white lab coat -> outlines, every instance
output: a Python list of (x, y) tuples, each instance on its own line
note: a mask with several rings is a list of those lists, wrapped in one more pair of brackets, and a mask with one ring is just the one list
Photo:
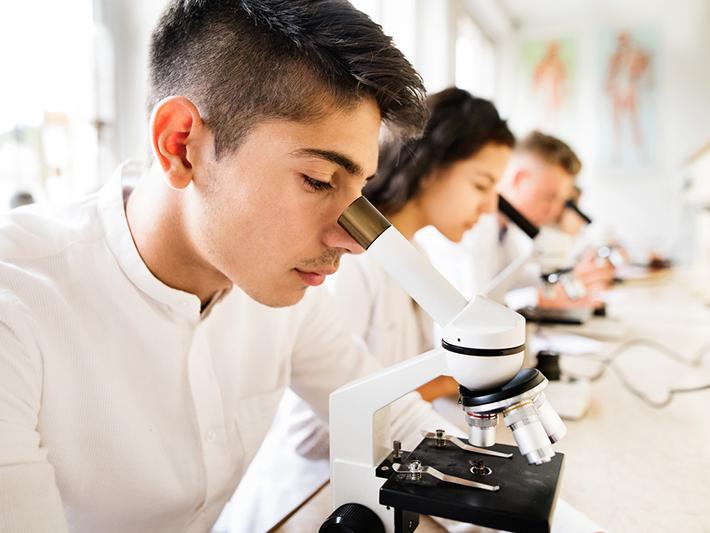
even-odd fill
[[(98, 194), (64, 206), (34, 205), (0, 216), (0, 531), (43, 533), (206, 532), (211, 528), (267, 433), (285, 388), (291, 386), (325, 418), (331, 390), (380, 368), (375, 359), (358, 347), (330, 307), (332, 298), (325, 289), (309, 289), (299, 305), (276, 309), (257, 303), (236, 287), (202, 310), (199, 297), (167, 286), (151, 273), (136, 250), (125, 215), (124, 200), (130, 192), (130, 180), (141, 174), (138, 167), (125, 166)], [(393, 416), (394, 434), (415, 432), (435, 414), (420, 400)]]
[[(425, 252), (434, 266), (465, 296), (469, 299), (485, 290), (493, 279), (506, 267), (522, 255), (528, 254), (530, 249), (530, 240), (516, 225), (510, 224), (502, 236), (497, 215), (483, 215), (471, 230), (465, 233), (460, 243), (452, 243), (432, 227), (425, 228), (416, 234), (415, 239), (418, 244)], [(520, 272), (521, 279), (516, 281), (515, 286), (520, 286), (535, 277), (535, 273)]]
[[(280, 405), (276, 419), (260, 450), (231, 501), (229, 507), (215, 531), (234, 533), (260, 533), (274, 526), (289, 512), (327, 481), (329, 476), (328, 428), (300, 398), (290, 391), (286, 393)], [(390, 366), (432, 348), (432, 320), (369, 255), (343, 257), (340, 269), (328, 283), (343, 317), (353, 333), (362, 340), (383, 366)], [(408, 437), (415, 443), (421, 438), (416, 434)]]
[(391, 366), (432, 348), (433, 344), (432, 332), (433, 322), (429, 316), (374, 259), (366, 254), (361, 256), (344, 257), (340, 272), (333, 278), (330, 288), (349, 328), (357, 337), (363, 339), (369, 350), (383, 366)]

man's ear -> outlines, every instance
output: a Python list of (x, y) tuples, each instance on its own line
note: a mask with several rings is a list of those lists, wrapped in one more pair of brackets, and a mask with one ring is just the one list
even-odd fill
[(527, 176), (527, 171), (521, 168), (518, 168), (513, 175), (512, 179), (512, 183), (516, 188), (520, 186)]
[(180, 189), (187, 187), (193, 178), (192, 170), (197, 151), (194, 143), (203, 136), (205, 132), (204, 124), (197, 108), (189, 99), (181, 96), (172, 96), (162, 100), (154, 107), (150, 122), (150, 132), (153, 151), (165, 175), (169, 185), (173, 188)]

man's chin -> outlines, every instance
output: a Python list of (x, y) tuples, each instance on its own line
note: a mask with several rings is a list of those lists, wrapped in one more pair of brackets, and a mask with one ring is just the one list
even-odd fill
[(254, 300), (263, 305), (274, 308), (279, 308), (292, 306), (298, 304), (303, 298), (308, 287), (304, 286), (297, 289), (286, 290), (282, 291), (277, 294), (254, 294), (247, 292), (248, 295)]

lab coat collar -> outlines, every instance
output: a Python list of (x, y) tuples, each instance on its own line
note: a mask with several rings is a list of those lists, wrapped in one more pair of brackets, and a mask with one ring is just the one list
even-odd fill
[[(107, 244), (123, 272), (136, 287), (165, 308), (169, 313), (174, 314), (194, 324), (200, 321), (201, 307), (200, 299), (195, 295), (166, 285), (152, 274), (141, 258), (131, 235), (125, 212), (125, 200), (131, 192), (136, 182), (143, 174), (145, 169), (144, 165), (136, 162), (127, 162), (118, 167), (112, 177), (100, 191), (98, 200), (99, 214), (104, 230)], [(217, 294), (215, 300), (222, 296)]]

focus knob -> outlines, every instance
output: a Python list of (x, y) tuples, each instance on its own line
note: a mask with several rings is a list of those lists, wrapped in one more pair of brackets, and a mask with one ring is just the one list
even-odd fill
[(353, 503), (349, 503), (340, 506), (332, 513), (319, 529), (319, 533), (385, 533), (385, 527), (378, 515), (367, 507), (360, 504)]

